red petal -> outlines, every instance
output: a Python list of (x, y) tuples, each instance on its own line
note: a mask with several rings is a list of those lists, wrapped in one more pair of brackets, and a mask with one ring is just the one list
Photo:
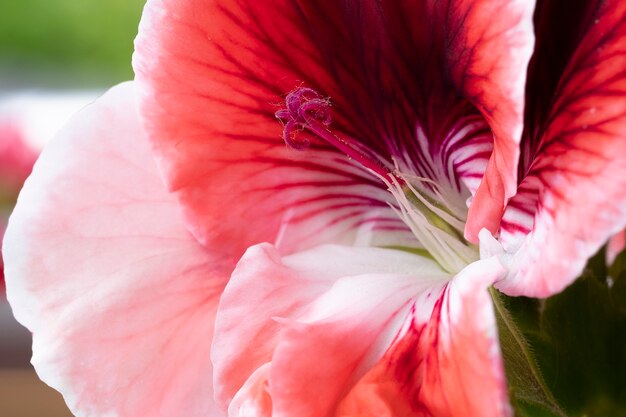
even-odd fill
[(592, 22), (599, 2), (595, 0), (540, 0), (535, 13), (535, 28), (537, 40), (535, 50), (529, 66), (526, 94), (526, 134), (522, 143), (525, 150), (521, 156), (521, 172), (525, 172), (532, 162), (534, 149), (541, 136), (536, 133), (541, 131), (549, 116), (552, 100), (564, 71), (580, 43), (581, 36)]
[[(333, 241), (367, 222), (375, 229), (397, 228), (384, 208), (386, 199), (381, 182), (353, 167), (343, 154), (316, 140), (309, 151), (300, 154), (287, 150), (281, 139), (281, 126), (272, 117), (287, 93), (303, 84), (330, 98), (333, 106), (333, 130), (354, 138), (392, 167), (392, 156), (414, 174), (439, 180), (439, 172), (455, 171), (450, 180), (457, 185), (465, 176), (481, 176), (487, 154), (477, 153), (472, 170), (453, 154), (460, 147), (490, 137), (483, 120), (469, 100), (483, 112), (498, 135), (496, 161), (506, 189), (510, 188), (521, 116), (523, 79), (532, 41), (530, 25), (531, 1), (500, 2), (495, 0), (434, 2), (385, 0), (380, 2), (272, 0), (268, 2), (197, 0), (171, 2), (153, 0), (148, 3), (137, 42), (134, 68), (143, 90), (143, 114), (165, 171), (167, 183), (180, 197), (193, 233), (208, 245), (219, 245), (238, 257), (249, 245), (262, 241), (276, 241), (282, 227), (291, 227), (282, 245), (292, 251), (324, 241)], [(483, 127), (457, 135), (468, 124), (478, 123)], [(416, 140), (420, 130), (428, 139), (425, 147)], [(485, 18), (497, 12), (499, 20)]]
[(577, 48), (563, 74), (552, 103), (545, 128), (529, 139), (534, 144), (531, 155), (533, 159), (521, 186), (525, 192), (511, 201), (511, 206), (522, 207), (526, 214), (520, 218), (503, 224), (505, 231), (524, 223), (524, 227), (532, 226), (532, 231), (525, 240), (510, 244), (509, 250), (520, 248), (513, 261), (511, 276), (497, 285), (507, 294), (545, 297), (560, 291), (580, 274), (587, 259), (614, 234), (620, 231), (626, 224), (626, 87), (626, 3), (616, 0), (598, 2)]

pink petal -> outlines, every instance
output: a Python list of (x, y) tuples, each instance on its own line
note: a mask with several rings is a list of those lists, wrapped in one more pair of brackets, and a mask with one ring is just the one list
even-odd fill
[(107, 416), (126, 417), (149, 416), (167, 417), (220, 415), (212, 401), (212, 368), (209, 357), (215, 311), (226, 278), (215, 272), (219, 257), (207, 253), (186, 230), (174, 197), (165, 191), (137, 117), (133, 84), (128, 83), (113, 89), (95, 103), (79, 113), (44, 151), (24, 189), (9, 223), (4, 243), (8, 297), (17, 319), (33, 332), (33, 363), (42, 379), (63, 393), (69, 406), (77, 416)]
[[(457, 275), (433, 301), (423, 297), (417, 300), (400, 334), (382, 359), (353, 389), (340, 406), (338, 416), (378, 417), (383, 416), (491, 417), (511, 416), (512, 412), (508, 402), (507, 388), (499, 346), (494, 313), (487, 287), (495, 280), (504, 275), (504, 270), (495, 257), (474, 263)], [(425, 316), (422, 311), (433, 311)]]
[[(504, 234), (519, 236), (508, 243), (508, 251), (517, 251), (511, 266), (512, 271), (508, 278), (498, 283), (498, 288), (510, 295), (523, 295), (535, 297), (546, 297), (560, 291), (569, 284), (581, 273), (586, 262), (608, 239), (626, 226), (626, 141), (624, 137), (626, 126), (626, 60), (623, 50), (626, 43), (626, 4), (619, 1), (597, 2), (592, 14), (584, 21), (589, 23), (582, 37), (563, 74), (550, 110), (545, 128), (527, 139), (528, 151), (531, 158), (527, 174), (520, 187), (523, 192), (511, 201), (511, 207), (518, 212), (503, 223)], [(510, 233), (512, 228), (532, 230), (524, 240), (525, 233)]]
[(299, 317), (284, 322), (279, 341), (273, 356), (270, 372), (270, 382), (275, 416), (287, 416), (296, 415), (306, 417), (329, 415), (351, 388), (381, 357), (399, 330), (415, 296), (422, 292), (431, 293), (433, 298), (445, 277), (439, 270), (430, 276), (419, 276), (416, 270), (412, 275), (384, 274), (371, 272), (367, 274), (347, 277), (338, 280), (333, 287), (314, 302), (306, 313)]
[[(465, 415), (506, 416), (510, 414), (493, 313), (487, 287), (505, 273), (496, 257), (476, 263), (465, 269), (448, 285), (444, 284), (448, 277), (431, 261), (403, 252), (384, 249), (324, 246), (281, 258), (276, 249), (268, 245), (260, 245), (249, 250), (239, 263), (226, 289), (219, 307), (213, 356), (217, 386), (224, 387), (218, 395), (231, 416), (265, 415), (282, 416), (331, 416), (341, 401), (340, 415), (356, 401), (367, 410), (364, 415), (379, 416), (378, 410), (383, 402), (390, 410), (405, 406), (414, 411), (426, 407), (436, 411), (434, 415)], [(360, 387), (382, 383), (368, 375), (384, 375), (390, 379), (383, 382), (399, 393), (397, 398), (359, 396)], [(424, 376), (423, 394), (412, 396), (402, 390), (404, 365), (420, 367), (410, 388), (419, 391), (419, 375)], [(403, 363), (393, 362), (399, 354), (407, 357)], [(353, 394), (343, 401), (354, 385), (358, 384)], [(434, 367), (423, 368), (424, 358)], [(419, 326), (420, 335), (409, 328)], [(475, 389), (478, 380), (484, 390)]]
[[(324, 246), (281, 258), (275, 248), (265, 244), (250, 248), (238, 265), (223, 295), (218, 312), (212, 356), (215, 366), (215, 383), (218, 401), (226, 408), (237, 392), (238, 403), (255, 403), (242, 398), (242, 386), (256, 370), (271, 362), (269, 385), (275, 415), (324, 415), (347, 389), (382, 353), (398, 328), (397, 317), (420, 288), (442, 282), (447, 277), (432, 261), (404, 252), (385, 249)], [(318, 382), (325, 378), (333, 384)], [(258, 385), (259, 381), (248, 384)]]
[(227, 408), (234, 396), (251, 374), (259, 367), (270, 360), (278, 339), (279, 324), (273, 317), (288, 317), (299, 312), (318, 296), (332, 285), (335, 275), (327, 271), (321, 276), (305, 276), (299, 271), (286, 266), (275, 248), (267, 243), (250, 248), (239, 262), (222, 296), (216, 323), (212, 354), (212, 358), (215, 365), (215, 396), (223, 408)]
[(231, 417), (272, 417), (272, 400), (269, 391), (268, 376), (270, 363), (266, 363), (255, 371), (249, 378), (230, 403), (228, 409), (228, 415)]
[[(300, 153), (286, 148), (281, 137), (283, 129), (273, 116), (290, 92), (301, 86), (312, 88), (332, 101), (330, 130), (342, 137), (349, 137), (385, 168), (394, 170), (394, 161), (409, 175), (447, 181), (458, 194), (464, 181), (474, 189), (484, 170), (494, 141), (485, 117), (493, 124), (498, 151), (490, 177), (500, 178), (508, 197), (515, 184), (515, 162), (520, 131), (524, 76), (532, 45), (532, 1), (464, 0), (402, 2), (387, 0), (379, 2), (270, 0), (265, 2), (200, 0), (175, 1), (152, 0), (147, 3), (137, 42), (134, 66), (142, 93), (142, 112), (169, 185), (182, 202), (190, 229), (205, 245), (228, 249), (234, 261), (252, 244), (267, 241), (276, 243), (289, 254), (325, 242), (351, 243), (375, 232), (408, 231), (387, 208), (388, 197), (384, 184), (325, 141), (310, 137), (310, 150)], [(470, 156), (458, 151), (466, 146), (473, 149)], [(245, 230), (237, 225), (240, 218), (246, 218)], [(503, 199), (498, 196), (497, 209), (502, 210)], [(403, 238), (384, 234), (385, 240)]]

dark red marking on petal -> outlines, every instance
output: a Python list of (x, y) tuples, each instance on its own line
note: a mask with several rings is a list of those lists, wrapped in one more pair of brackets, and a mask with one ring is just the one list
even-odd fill
[[(523, 66), (508, 67), (508, 51), (517, 52), (516, 29), (526, 7), (493, 0), (473, 1), (452, 0), (437, 2), (384, 0), (380, 2), (271, 0), (267, 2), (199, 0), (177, 1), (149, 0), (138, 38), (134, 65), (143, 98), (142, 112), (170, 188), (178, 193), (193, 233), (206, 244), (219, 236), (221, 246), (231, 231), (241, 237), (231, 244), (236, 257), (253, 242), (272, 240), (282, 220), (268, 217), (269, 203), (246, 197), (256, 189), (277, 186), (285, 179), (306, 184), (322, 173), (288, 165), (288, 161), (315, 160), (320, 168), (343, 169), (337, 158), (325, 163), (331, 153), (342, 154), (326, 143), (311, 143), (306, 158), (280, 148), (281, 131), (273, 116), (287, 92), (304, 85), (332, 99), (333, 133), (339, 137), (353, 138), (381, 160), (391, 164), (391, 157), (411, 162), (412, 174), (436, 180), (442, 173), (458, 185), (464, 176), (445, 162), (456, 158), (451, 154), (449, 126), (459, 126), (461, 120), (486, 126), (476, 107), (489, 108), (485, 98), (508, 97), (508, 86)], [(248, 219), (248, 234), (228, 229), (245, 209), (223, 212), (215, 208), (239, 206), (255, 207), (256, 217)], [(283, 197), (285, 206), (298, 197), (334, 191), (304, 186)], [(478, 157), (461, 168), (473, 178), (484, 168), (484, 161)], [(497, 10), (502, 18), (499, 24), (486, 26), (484, 15)], [(285, 166), (256, 162), (269, 155), (285, 161)], [(459, 147), (470, 145), (474, 136), (455, 135)], [(287, 123), (287, 140), (297, 131), (297, 125)], [(427, 146), (417, 143), (418, 130), (422, 130)], [(495, 109), (489, 112), (490, 121), (501, 120)], [(424, 152), (438, 155), (434, 162)], [(306, 145), (306, 140), (291, 145)], [(233, 190), (228, 196), (225, 188)]]
[(588, 29), (601, 2), (594, 0), (538, 0), (534, 18), (537, 41), (535, 50), (529, 65), (526, 93), (525, 130), (521, 146), (526, 150), (522, 154), (520, 166), (520, 181), (522, 180), (531, 161), (530, 155), (535, 153), (535, 148), (549, 113), (559, 83), (566, 67)]
[[(581, 30), (576, 40), (568, 43), (574, 48), (568, 57), (556, 57), (567, 61), (553, 90), (550, 105), (543, 114), (530, 112), (534, 124), (525, 133), (525, 176), (519, 188), (527, 191), (512, 200), (507, 212), (517, 211), (503, 228), (503, 237), (512, 229), (511, 222), (519, 229), (532, 229), (527, 237), (518, 233), (511, 246), (519, 250), (511, 276), (497, 285), (508, 294), (545, 297), (561, 290), (580, 274), (588, 257), (595, 253), (608, 238), (626, 225), (626, 90), (626, 3), (614, 0), (575, 3), (580, 8), (573, 13), (577, 20), (568, 25)], [(544, 8), (557, 10), (566, 7), (562, 1), (544, 1)], [(539, 67), (547, 52), (537, 57), (535, 65)], [(546, 13), (543, 18), (561, 19)], [(525, 210), (520, 212), (519, 206), (525, 206)]]

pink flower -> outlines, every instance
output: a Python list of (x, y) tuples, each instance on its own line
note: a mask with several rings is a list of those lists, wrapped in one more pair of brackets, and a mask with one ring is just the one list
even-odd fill
[(23, 131), (20, 124), (14, 118), (9, 115), (4, 115), (0, 114), (0, 191), (2, 194), (2, 200), (13, 199), (17, 194), (23, 183), (30, 173), (33, 165), (37, 157), (37, 151), (28, 143), (23, 135)]
[[(0, 241), (1, 242), (5, 231), (8, 214), (23, 183), (31, 171), (33, 165), (37, 157), (37, 152), (25, 142), (20, 127), (13, 118), (8, 115), (0, 114)], [(0, 258), (0, 299), (4, 298), (4, 264)]]
[[(145, 9), (134, 56), (136, 82), (118, 86), (72, 120), (44, 152), (21, 195), (5, 239), (9, 298), (17, 318), (34, 333), (33, 362), (43, 380), (61, 391), (77, 416), (460, 416), (510, 416), (511, 412), (488, 287), (494, 284), (510, 295), (548, 296), (574, 281), (587, 258), (626, 223), (626, 142), (622, 134), (626, 120), (624, 57), (626, 6), (610, 0), (561, 16), (558, 1), (544, 1), (535, 13), (537, 45), (529, 67), (533, 44), (533, 2), (488, 0), (410, 1), (405, 2), (150, 0)], [(554, 22), (562, 22), (564, 41), (555, 44)]]

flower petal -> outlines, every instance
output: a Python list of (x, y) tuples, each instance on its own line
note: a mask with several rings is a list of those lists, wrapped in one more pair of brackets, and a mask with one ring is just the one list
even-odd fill
[(534, 47), (532, 19), (535, 4), (534, 0), (495, 1), (491, 0), (467, 0), (455, 2), (460, 11), (456, 16), (463, 19), (463, 30), (459, 35), (467, 45), (471, 45), (471, 52), (458, 53), (461, 58), (454, 70), (455, 81), (461, 84), (461, 88), (486, 118), (494, 135), (494, 149), (482, 181), (471, 204), (465, 234), (470, 241), (478, 242), (478, 234), (483, 227), (495, 234), (507, 199), (515, 194), (517, 182), (517, 163), (523, 126), (524, 98), (527, 66)]
[(129, 83), (113, 89), (95, 103), (79, 113), (44, 151), (20, 196), (5, 236), (4, 249), (8, 297), (17, 319), (33, 332), (33, 364), (43, 380), (63, 393), (69, 406), (77, 416), (102, 415), (120, 417), (153, 416), (164, 417), (220, 415), (211, 399), (212, 367), (208, 356), (217, 301), (225, 282), (225, 277), (215, 273), (216, 256), (207, 254), (184, 227), (175, 198), (165, 190), (151, 155), (146, 137), (140, 126), (135, 103), (134, 85)]
[[(623, 133), (626, 128), (626, 62), (626, 4), (620, 1), (597, 1), (576, 49), (571, 57), (556, 91), (544, 129), (528, 138), (531, 159), (526, 176), (520, 186), (523, 193), (510, 202), (516, 213), (503, 221), (503, 236), (508, 240), (506, 250), (518, 252), (513, 258), (512, 271), (508, 278), (498, 283), (497, 287), (507, 294), (546, 297), (560, 291), (581, 273), (587, 259), (594, 253), (613, 235), (626, 226), (626, 138)], [(524, 239), (511, 239), (511, 234), (520, 237), (526, 234), (511, 232), (514, 228), (533, 231)]]
[[(511, 416), (512, 412), (508, 400), (506, 381), (500, 352), (494, 312), (487, 288), (495, 280), (503, 276), (506, 271), (495, 257), (473, 263), (456, 276), (435, 299), (419, 298), (404, 325), (401, 333), (380, 361), (353, 389), (341, 405), (338, 414), (345, 417), (414, 416), (477, 416), (492, 417)], [(422, 311), (432, 311), (430, 315), (424, 315)]]
[(393, 200), (375, 176), (351, 164), (343, 154), (324, 144), (312, 144), (308, 151), (300, 152), (287, 148), (281, 137), (282, 127), (273, 114), (284, 105), (285, 95), (306, 81), (328, 77), (318, 66), (319, 51), (313, 51), (310, 39), (305, 38), (306, 19), (295, 1), (273, 0), (268, 3), (188, 0), (177, 2), (153, 0), (146, 7), (138, 38), (134, 66), (145, 97), (143, 111), (170, 188), (178, 193), (195, 236), (209, 247), (216, 245), (230, 252), (233, 263), (253, 244), (269, 241), (290, 252), (313, 246), (319, 242), (370, 243), (372, 230), (404, 231), (404, 240), (411, 234), (387, 204)]
[(285, 322), (272, 361), (270, 380), (275, 417), (294, 415), (313, 417), (331, 413), (353, 384), (371, 368), (383, 354), (397, 333), (415, 295), (427, 291), (435, 292), (445, 278), (439, 271), (439, 275), (432, 276), (373, 274), (343, 278), (313, 304), (307, 313), (293, 321)]
[[(491, 122), (498, 135), (498, 165), (508, 193), (512, 183), (516, 146), (521, 127), (523, 81), (532, 42), (532, 1), (483, 1), (402, 2), (387, 0), (379, 2), (270, 0), (265, 2), (243, 1), (189, 0), (174, 2), (152, 0), (147, 3), (137, 43), (134, 65), (143, 96), (142, 112), (170, 188), (180, 196), (191, 231), (207, 246), (218, 245), (232, 252), (234, 261), (251, 245), (264, 241), (275, 242), (285, 251), (294, 252), (325, 242), (353, 243), (358, 231), (408, 231), (386, 206), (391, 199), (382, 182), (327, 143), (310, 137), (310, 148), (302, 154), (286, 148), (281, 137), (282, 128), (273, 116), (289, 92), (304, 85), (331, 99), (332, 131), (359, 144), (358, 148), (390, 170), (396, 161), (404, 173), (424, 178), (448, 180), (457, 194), (468, 177), (474, 182), (481, 177), (491, 150), (492, 134), (479, 109)], [(474, 149), (471, 155), (458, 151), (466, 146)], [(501, 18), (496, 21), (484, 18), (495, 13)], [(245, 217), (247, 228), (239, 224)]]
[(581, 38), (581, 34), (585, 33), (592, 22), (599, 3), (595, 0), (543, 0), (538, 3), (535, 14), (536, 47), (528, 68), (528, 76), (526, 92), (526, 131), (537, 136), (527, 135), (523, 138), (522, 145), (524, 149), (521, 155), (521, 172), (525, 172), (532, 162), (532, 154), (531, 149), (541, 137), (536, 134), (546, 122), (550, 115), (550, 108), (561, 78), (569, 62), (579, 45)]
[(287, 317), (300, 311), (333, 283), (332, 279), (324, 276), (308, 277), (286, 266), (275, 248), (267, 243), (249, 248), (239, 262), (225, 290), (220, 302), (219, 313), (216, 320), (215, 337), (212, 350), (212, 359), (215, 365), (215, 397), (225, 410), (243, 384), (254, 371), (270, 360), (277, 341), (280, 326), (273, 317)]
[[(448, 277), (434, 262), (409, 253), (387, 249), (323, 246), (281, 258), (275, 248), (265, 244), (249, 249), (238, 265), (223, 295), (218, 312), (213, 352), (218, 400), (226, 408), (251, 374), (271, 361), (269, 383), (274, 415), (326, 415), (355, 380), (381, 355), (398, 329), (401, 313), (409, 302), (421, 289), (440, 284)], [(250, 403), (237, 394), (239, 404)]]
[(255, 371), (249, 378), (230, 403), (228, 409), (228, 413), (229, 417), (272, 417), (272, 403), (269, 391), (268, 376), (270, 363), (266, 363)]

